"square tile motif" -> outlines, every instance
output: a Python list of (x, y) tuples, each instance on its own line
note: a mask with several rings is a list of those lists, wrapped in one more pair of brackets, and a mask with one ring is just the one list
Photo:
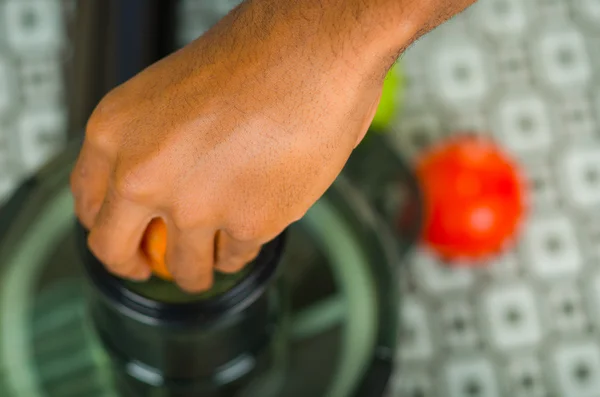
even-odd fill
[(600, 203), (600, 144), (595, 144), (571, 148), (563, 152), (559, 166), (560, 174), (566, 195), (565, 199), (571, 202), (571, 204), (577, 207), (588, 208), (596, 208)]
[(507, 384), (509, 391), (508, 395), (512, 397), (546, 397), (548, 392), (543, 375), (543, 369), (536, 357), (528, 356), (522, 356), (517, 355), (508, 363), (506, 368)]
[(526, 228), (523, 245), (526, 256), (528, 271), (540, 278), (555, 279), (575, 275), (583, 267), (583, 259), (573, 224), (569, 218), (561, 214), (548, 214), (544, 216), (536, 216), (532, 218)]
[(535, 295), (527, 284), (520, 283), (496, 286), (487, 290), (482, 298), (482, 306), (483, 314), (488, 322), (488, 328), (486, 334), (492, 344), (498, 352), (505, 353), (515, 350), (535, 346), (542, 339), (542, 326), (540, 322)]
[(12, 50), (17, 53), (40, 52), (51, 52), (60, 50), (66, 43), (66, 39), (64, 22), (62, 15), (61, 5), (59, 0), (6, 0), (0, 6), (4, 6), (5, 28), (7, 36), (6, 39)]
[(444, 378), (448, 388), (444, 395), (450, 397), (463, 397), (467, 396), (488, 397), (501, 397), (498, 387), (498, 380), (494, 371), (491, 363), (487, 358), (474, 356), (470, 358), (465, 358), (458, 360), (448, 362), (444, 370)]
[(49, 108), (42, 111), (29, 113), (23, 113), (18, 123), (21, 154), (26, 171), (30, 173), (36, 170), (60, 151), (65, 142), (66, 136), (66, 115), (62, 112), (56, 109)]
[(508, 37), (516, 36), (518, 37), (524, 34), (528, 25), (527, 3), (519, 0), (490, 0), (478, 3), (474, 7), (473, 15), (475, 22), (480, 30), (487, 33), (501, 38), (506, 41)]
[(537, 64), (538, 68), (547, 84), (556, 88), (568, 88), (577, 87), (582, 88), (589, 83), (592, 76), (592, 71), (584, 38), (582, 34), (579, 30), (572, 27), (565, 27), (565, 29), (544, 31), (535, 44), (536, 48), (539, 48), (539, 56)]
[(596, 341), (586, 341), (582, 342), (565, 343), (558, 346), (555, 350), (553, 356), (555, 363), (555, 368), (556, 374), (561, 390), (561, 396), (578, 397), (593, 397), (597, 396), (600, 389), (600, 349)]
[(529, 155), (533, 153), (539, 153), (548, 150), (553, 141), (553, 135), (552, 126), (549, 109), (546, 103), (540, 96), (533, 92), (523, 92), (519, 94), (512, 94), (501, 99), (497, 106), (495, 114), (495, 131), (498, 137), (510, 151), (519, 155)]
[(447, 104), (456, 104), (465, 102), (476, 103), (481, 100), (487, 94), (490, 87), (489, 68), (486, 64), (485, 52), (475, 44), (465, 41), (458, 44), (447, 46), (441, 46), (431, 61), (430, 65), (433, 66), (432, 74), (435, 82), (436, 92)]

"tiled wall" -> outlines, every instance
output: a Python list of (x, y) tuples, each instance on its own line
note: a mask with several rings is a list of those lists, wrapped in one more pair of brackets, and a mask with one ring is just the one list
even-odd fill
[(467, 129), (494, 138), (519, 161), (529, 189), (531, 207), (518, 246), (479, 269), (447, 269), (422, 249), (410, 260), (398, 281), (404, 286), (401, 345), (398, 355), (402, 364), (389, 396), (513, 396), (548, 396), (595, 397), (600, 389), (600, 179), (600, 0), (481, 0), (475, 7), (416, 43), (402, 58), (409, 82), (405, 95), (405, 109), (396, 122), (394, 137), (399, 151), (412, 158), (429, 144)]
[(0, 0), (0, 202), (23, 177), (34, 171), (45, 161), (62, 148), (66, 134), (66, 123), (67, 109), (65, 103), (65, 87), (63, 75), (63, 63), (68, 57), (69, 48), (66, 31), (64, 2), (57, 0)]

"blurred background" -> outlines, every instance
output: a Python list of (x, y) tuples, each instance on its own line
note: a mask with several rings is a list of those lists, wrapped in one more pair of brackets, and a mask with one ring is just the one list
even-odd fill
[[(402, 104), (389, 122), (388, 135), (398, 153), (411, 162), (425, 149), (457, 133), (468, 131), (493, 138), (518, 161), (529, 186), (530, 211), (516, 247), (478, 268), (446, 268), (424, 249), (416, 250), (402, 268), (398, 281), (402, 288), (401, 341), (397, 356), (400, 363), (388, 395), (405, 397), (450, 396), (549, 396), (594, 397), (600, 390), (600, 0), (484, 0), (418, 41), (403, 55), (399, 63), (404, 83), (396, 88)], [(239, 1), (213, 0), (186, 0), (148, 7), (139, 1), (0, 0), (0, 202), (24, 179), (62, 149), (70, 136), (82, 132), (87, 117), (104, 91), (128, 78), (132, 70), (119, 69), (109, 54), (138, 59), (156, 59), (167, 49), (152, 39), (162, 31), (172, 32), (174, 42), (181, 46), (199, 36)], [(123, 37), (148, 43), (139, 54), (131, 54)], [(160, 17), (161, 23), (148, 25), (139, 21)], [(144, 20), (136, 12), (154, 13)]]

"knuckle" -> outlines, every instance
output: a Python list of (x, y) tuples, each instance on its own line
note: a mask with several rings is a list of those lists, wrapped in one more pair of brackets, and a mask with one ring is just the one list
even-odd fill
[(138, 202), (152, 196), (153, 190), (152, 178), (146, 176), (142, 169), (126, 166), (117, 166), (113, 176), (113, 185), (115, 193), (122, 198), (129, 201)]
[(234, 239), (241, 241), (254, 241), (260, 239), (265, 233), (265, 229), (262, 223), (257, 221), (251, 220), (245, 220), (235, 224), (228, 232)]
[[(215, 227), (219, 222), (220, 217), (218, 208), (215, 204), (197, 197), (189, 192), (181, 192), (176, 199), (171, 201), (170, 206), (169, 215), (175, 227), (181, 230), (191, 230), (199, 228)], [(181, 189), (173, 189), (177, 191)]]
[(243, 214), (236, 212), (237, 215), (227, 223), (225, 230), (230, 236), (239, 241), (253, 243), (263, 243), (279, 235), (291, 222), (287, 222), (287, 218), (283, 218), (278, 210), (272, 211), (268, 207), (250, 214)]
[(192, 229), (195, 225), (194, 218), (188, 206), (180, 205), (175, 205), (171, 210), (171, 218), (175, 227), (181, 230), (187, 230)]
[(119, 131), (120, 117), (120, 112), (116, 102), (113, 98), (114, 96), (111, 92), (104, 97), (98, 104), (87, 121), (85, 132), (85, 139), (97, 149), (103, 150), (109, 152), (115, 147), (115, 131)]
[(112, 129), (107, 127), (106, 123), (102, 120), (102, 116), (100, 116), (93, 114), (90, 118), (86, 126), (85, 135), (85, 140), (95, 148), (105, 153), (110, 152), (113, 146), (112, 143), (113, 139), (111, 134)]

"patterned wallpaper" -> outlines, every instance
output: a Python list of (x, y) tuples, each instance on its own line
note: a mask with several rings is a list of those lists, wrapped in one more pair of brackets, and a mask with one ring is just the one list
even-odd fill
[(25, 176), (34, 171), (44, 162), (62, 148), (66, 134), (66, 122), (65, 87), (62, 68), (64, 60), (68, 58), (68, 43), (65, 26), (63, 2), (58, 0), (0, 0), (0, 201)]
[(402, 58), (409, 82), (403, 112), (397, 119), (394, 136), (399, 151), (412, 158), (431, 143), (468, 129), (494, 138), (520, 162), (526, 182), (530, 187), (530, 212), (517, 247), (478, 269), (447, 269), (425, 250), (418, 251), (403, 270), (399, 283), (404, 286), (401, 345), (397, 355), (401, 364), (389, 395), (407, 397), (442, 396), (454, 397), (539, 396), (593, 397), (600, 394), (600, 83), (600, 0), (483, 0), (472, 9), (420, 40)]

